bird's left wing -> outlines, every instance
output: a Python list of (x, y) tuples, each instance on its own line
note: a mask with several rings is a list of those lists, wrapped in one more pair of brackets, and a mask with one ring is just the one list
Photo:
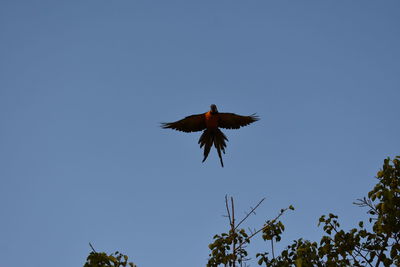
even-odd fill
[(205, 118), (205, 114), (195, 114), (197, 115), (192, 115), (184, 118), (184, 119), (175, 122), (167, 123), (163, 123), (162, 122), (161, 127), (165, 129), (168, 128), (174, 129), (179, 131), (188, 132), (193, 132), (200, 131), (206, 128)]
[(243, 116), (232, 113), (218, 113), (219, 117), (219, 119), (218, 126), (222, 128), (231, 129), (238, 129), (241, 127), (249, 125), (249, 124), (259, 120), (259, 117), (254, 114), (253, 114), (249, 116)]

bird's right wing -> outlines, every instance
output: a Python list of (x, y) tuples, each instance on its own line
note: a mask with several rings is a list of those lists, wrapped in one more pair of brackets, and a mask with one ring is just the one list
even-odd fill
[(205, 114), (195, 114), (197, 115), (192, 115), (184, 118), (184, 119), (175, 122), (167, 123), (162, 123), (161, 126), (163, 129), (169, 128), (180, 131), (187, 132), (193, 132), (200, 131), (206, 128), (205, 118)]

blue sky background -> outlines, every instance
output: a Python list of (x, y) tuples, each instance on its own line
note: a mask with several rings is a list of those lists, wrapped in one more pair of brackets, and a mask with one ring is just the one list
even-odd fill
[[(82, 266), (90, 250), (89, 241), (100, 251), (126, 253), (138, 266), (205, 266), (212, 236), (227, 229), (227, 220), (223, 218), (225, 193), (235, 197), (238, 215), (242, 214), (263, 197), (267, 198), (264, 204), (245, 226), (258, 227), (267, 219), (273, 218), (281, 208), (293, 204), (297, 209), (283, 217), (286, 228), (282, 246), (300, 237), (316, 240), (322, 233), (316, 226), (319, 216), (329, 212), (337, 213), (347, 229), (366, 217), (364, 211), (352, 205), (354, 200), (367, 194), (375, 183), (374, 177), (385, 157), (399, 155), (400, 139), (399, 107), (400, 93), (400, 1), (108, 1), (4, 1), (0, 2), (0, 237), (1, 265), (7, 267), (19, 266), (58, 267)], [(262, 118), (259, 122), (239, 130), (224, 130), (229, 139), (224, 169), (220, 165), (214, 149), (204, 164), (197, 141), (201, 133), (186, 134), (159, 128), (159, 123), (178, 120), (188, 115), (207, 111), (212, 103), (217, 104), (220, 111), (249, 115), (255, 112)], [(255, 251), (267, 250), (268, 244), (254, 242)]]

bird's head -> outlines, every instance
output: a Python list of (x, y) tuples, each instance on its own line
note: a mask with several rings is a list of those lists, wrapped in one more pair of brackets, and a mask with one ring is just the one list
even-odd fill
[(212, 113), (218, 113), (217, 106), (215, 104), (211, 104), (210, 108)]

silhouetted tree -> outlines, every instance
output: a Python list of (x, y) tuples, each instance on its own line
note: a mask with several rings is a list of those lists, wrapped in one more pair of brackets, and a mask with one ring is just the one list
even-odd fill
[[(226, 266), (245, 266), (248, 253), (244, 248), (256, 234), (261, 233), (263, 240), (272, 242), (271, 252), (265, 252), (257, 253), (258, 264), (269, 267), (278, 266), (295, 266), (299, 267), (308, 266), (330, 267), (337, 266), (400, 266), (400, 167), (400, 159), (398, 155), (393, 161), (388, 158), (384, 160), (383, 168), (377, 174), (378, 182), (366, 197), (357, 200), (354, 204), (360, 207), (367, 208), (369, 229), (364, 226), (364, 222), (359, 222), (357, 227), (347, 232), (340, 228), (338, 216), (331, 214), (321, 216), (318, 225), (322, 225), (324, 232), (328, 235), (324, 235), (318, 243), (300, 239), (294, 241), (276, 257), (273, 246), (273, 242), (279, 242), (285, 226), (278, 219), (287, 209), (283, 209), (275, 219), (266, 222), (262, 228), (249, 235), (244, 229), (238, 229), (239, 224), (235, 226), (233, 199), (230, 209), (226, 201), (230, 226), (229, 232), (214, 236), (214, 242), (208, 246), (211, 250), (207, 266), (213, 267), (221, 265)], [(291, 205), (289, 209), (294, 209)]]
[[(227, 266), (231, 267), (244, 266), (249, 259), (247, 248), (253, 238), (260, 235), (263, 240), (271, 243), (271, 251), (261, 252), (255, 255), (259, 265), (270, 267), (285, 267), (294, 266), (301, 267), (316, 266), (320, 267), (353, 266), (400, 266), (400, 155), (393, 160), (385, 159), (382, 169), (376, 175), (378, 182), (366, 197), (357, 200), (354, 204), (362, 208), (367, 208), (368, 219), (367, 223), (360, 221), (356, 227), (348, 231), (341, 230), (337, 215), (331, 214), (320, 216), (318, 225), (323, 227), (325, 234), (318, 242), (313, 242), (300, 238), (281, 251), (279, 255), (275, 256), (274, 243), (279, 242), (285, 229), (284, 224), (278, 219), (288, 210), (294, 210), (292, 205), (280, 211), (274, 219), (266, 221), (264, 225), (257, 230), (247, 231), (241, 227), (250, 215), (255, 214), (255, 210), (262, 204), (264, 198), (239, 221), (235, 215), (234, 198), (225, 197), (225, 203), (229, 225), (228, 232), (213, 236), (213, 243), (209, 244), (210, 251), (207, 267)], [(103, 252), (97, 253), (91, 245), (93, 251), (88, 256), (84, 267), (136, 267), (133, 263), (128, 261), (128, 257), (118, 252), (108, 255)]]

